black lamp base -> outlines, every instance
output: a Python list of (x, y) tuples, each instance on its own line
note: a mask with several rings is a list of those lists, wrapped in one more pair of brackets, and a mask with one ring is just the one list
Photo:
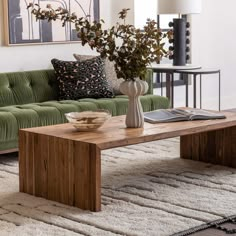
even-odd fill
[(186, 57), (187, 59), (186, 50), (186, 39), (187, 41), (186, 34), (186, 19), (182, 18), (176, 18), (178, 19), (173, 19), (174, 42), (174, 48), (173, 61), (173, 65), (177, 66), (181, 66), (186, 65)]

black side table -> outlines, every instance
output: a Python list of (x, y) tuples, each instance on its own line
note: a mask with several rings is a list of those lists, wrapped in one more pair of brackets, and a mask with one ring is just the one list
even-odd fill
[[(193, 75), (193, 107), (196, 108), (196, 96), (197, 90), (196, 85), (197, 81), (197, 76), (200, 75), (200, 108), (202, 108), (202, 75), (213, 74), (218, 74), (219, 92), (218, 90), (219, 95), (219, 99), (218, 101), (219, 107), (219, 111), (221, 107), (221, 71), (218, 69), (195, 69), (193, 70), (176, 70), (175, 73), (188, 74)], [(186, 84), (186, 107), (188, 107), (188, 95), (189, 97), (188, 90), (188, 81)]]

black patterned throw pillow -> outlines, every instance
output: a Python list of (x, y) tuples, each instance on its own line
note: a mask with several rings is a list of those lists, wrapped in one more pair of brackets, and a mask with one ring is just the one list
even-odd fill
[(74, 100), (82, 98), (109, 98), (113, 97), (113, 93), (109, 86), (105, 76), (104, 65), (104, 60), (100, 57), (96, 57), (82, 62), (74, 61), (63, 61), (56, 59), (51, 60), (53, 66), (55, 70), (56, 77), (59, 83), (59, 99), (64, 100)]
[[(117, 77), (114, 64), (114, 61), (109, 61), (108, 57), (107, 59), (106, 57), (104, 60), (105, 67), (104, 65), (105, 70), (105, 74), (109, 85), (112, 89), (115, 95), (120, 95), (122, 94), (120, 91), (120, 84), (125, 80), (121, 78), (119, 80)], [(92, 55), (87, 55), (73, 54), (76, 60), (80, 61), (84, 61), (96, 57)]]

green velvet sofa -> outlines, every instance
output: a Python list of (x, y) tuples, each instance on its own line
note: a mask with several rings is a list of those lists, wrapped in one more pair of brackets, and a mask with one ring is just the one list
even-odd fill
[[(127, 97), (123, 95), (118, 95), (113, 98), (103, 98), (99, 99), (85, 98), (77, 100), (66, 100), (58, 101), (58, 87), (53, 70), (39, 70), (37, 71), (16, 72), (6, 73), (0, 73), (0, 153), (4, 153), (10, 151), (17, 150), (18, 142), (18, 130), (24, 128), (49, 125), (67, 122), (64, 115), (65, 113), (75, 111), (79, 112), (80, 111), (102, 109), (106, 109), (110, 111), (113, 116), (122, 115), (126, 113), (128, 101)], [(141, 97), (141, 101), (144, 111), (148, 111), (163, 108), (169, 108), (169, 102), (167, 98), (154, 95), (152, 95), (152, 74), (150, 70), (147, 74), (149, 85), (149, 90), (147, 95)]]

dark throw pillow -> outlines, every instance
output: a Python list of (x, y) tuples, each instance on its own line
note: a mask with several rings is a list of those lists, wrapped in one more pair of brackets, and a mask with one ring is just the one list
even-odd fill
[[(121, 93), (119, 87), (120, 89), (120, 84), (125, 80), (123, 79), (118, 79), (115, 71), (114, 62), (109, 60), (107, 57), (104, 61), (105, 65), (105, 72), (106, 78), (110, 87), (111, 87), (115, 95), (119, 95), (123, 94)], [(83, 61), (96, 57), (96, 56), (91, 55), (87, 55), (73, 54), (73, 55), (77, 61)]]
[(84, 61), (80, 62), (76, 61), (63, 61), (56, 59), (51, 60), (53, 66), (55, 70), (56, 77), (59, 83), (59, 100), (74, 100), (82, 98), (109, 98), (113, 97), (113, 93), (109, 86), (105, 76), (104, 66), (104, 62), (101, 57), (96, 57), (89, 60)]

